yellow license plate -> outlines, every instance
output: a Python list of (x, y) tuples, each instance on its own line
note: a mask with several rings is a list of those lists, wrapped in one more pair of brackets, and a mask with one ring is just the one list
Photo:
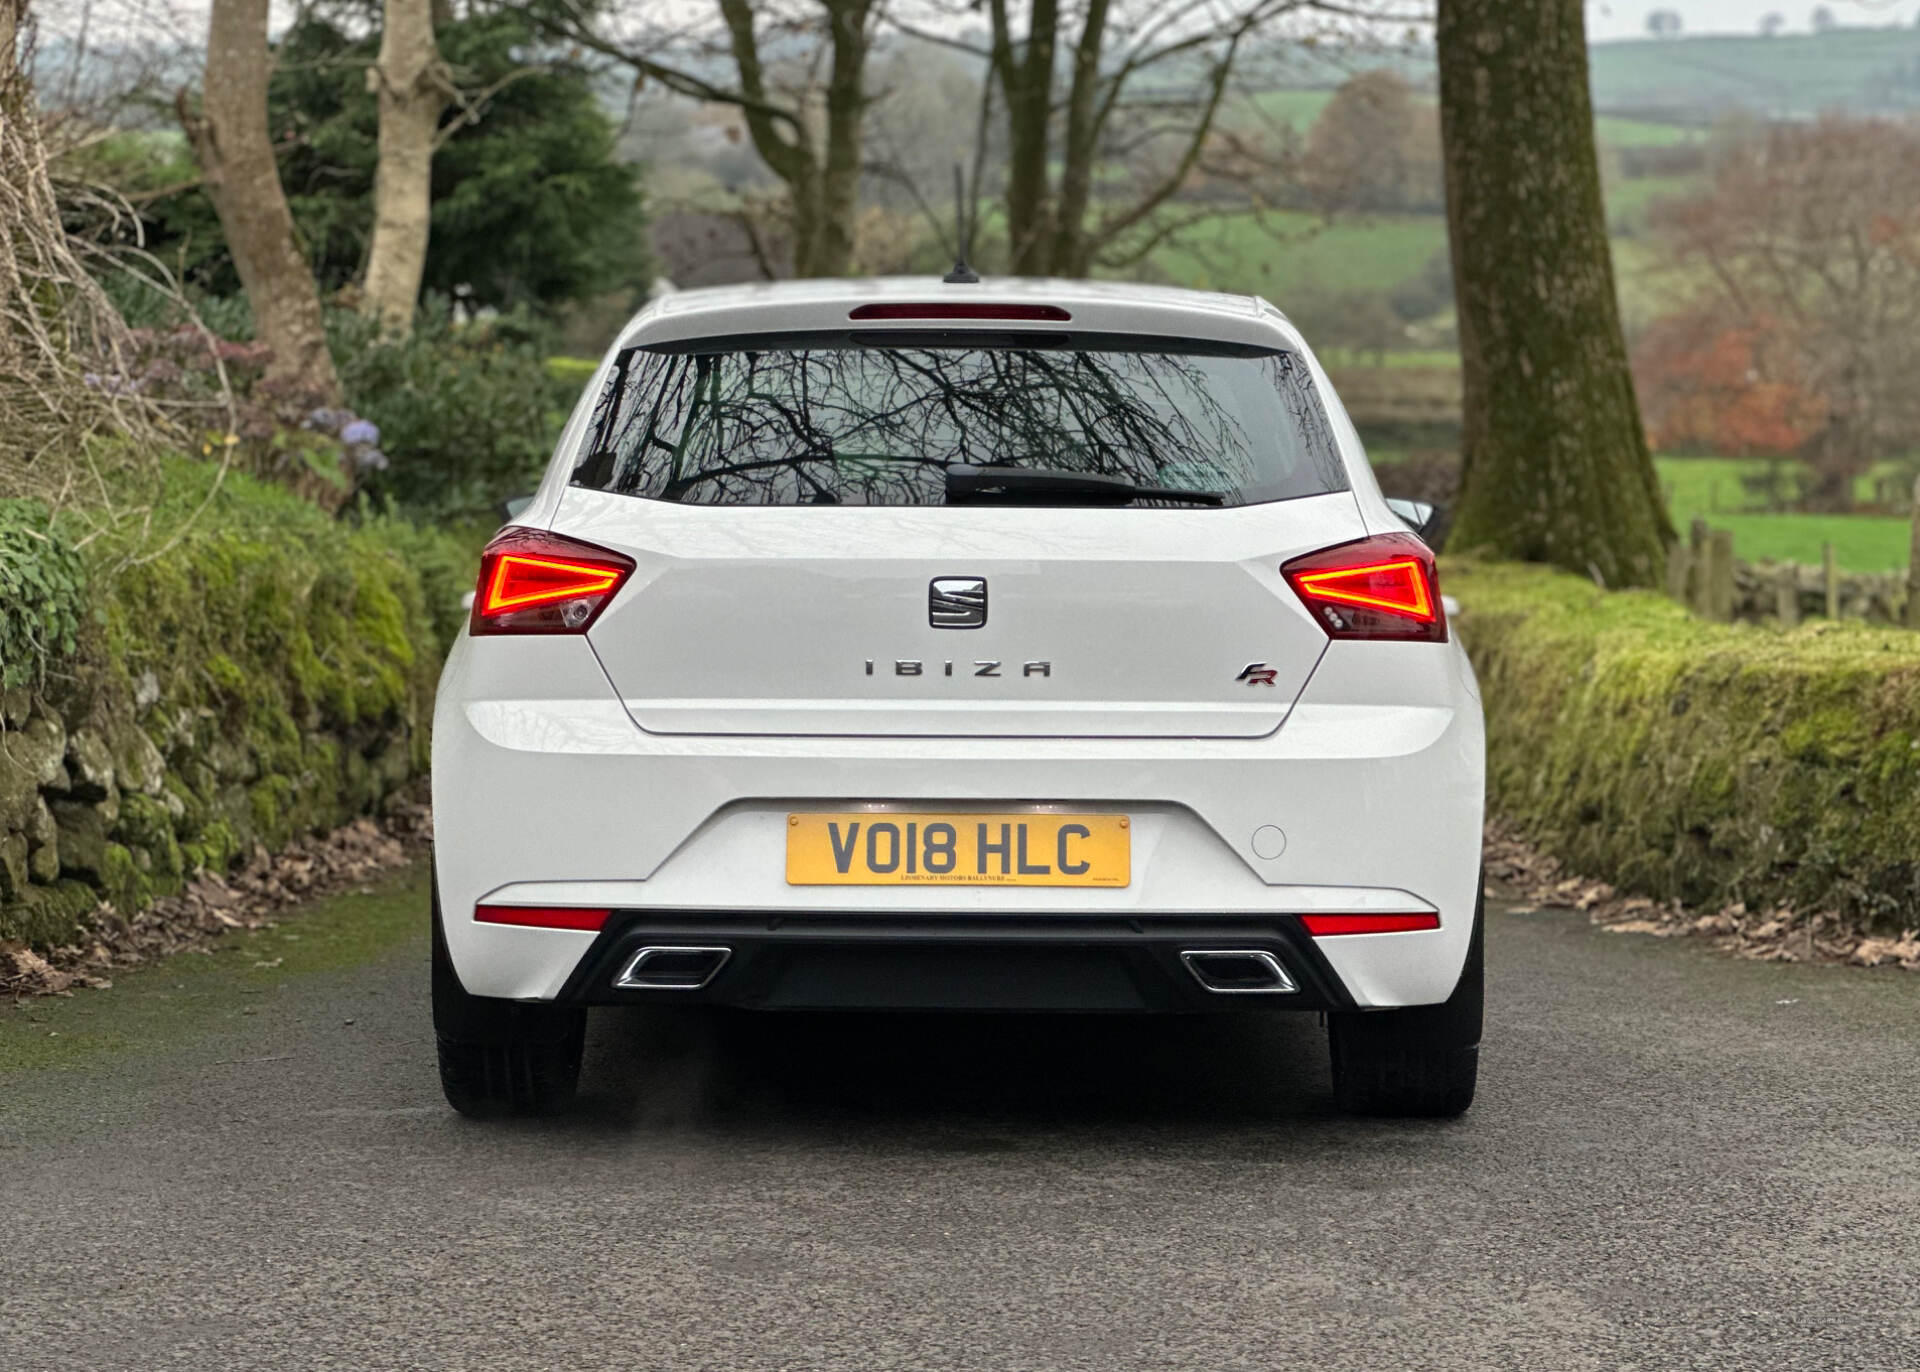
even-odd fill
[(1127, 816), (1074, 814), (880, 813), (790, 813), (787, 834), (787, 882), (793, 885), (968, 885), (1126, 887), (1130, 881), (1130, 820)]

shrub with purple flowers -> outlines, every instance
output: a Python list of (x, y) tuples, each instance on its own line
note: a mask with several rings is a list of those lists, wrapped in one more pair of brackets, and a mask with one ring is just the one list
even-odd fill
[(264, 376), (272, 351), (261, 342), (225, 340), (191, 325), (134, 331), (133, 367), (129, 375), (96, 377), (87, 383), (109, 393), (141, 392), (170, 403), (176, 412), (197, 417), (203, 456), (225, 451), (242, 469), (289, 486), (334, 511), (350, 498), (364, 473), (383, 471), (390, 462), (379, 446), (379, 428), (345, 407), (325, 405), (315, 389), (299, 381)]

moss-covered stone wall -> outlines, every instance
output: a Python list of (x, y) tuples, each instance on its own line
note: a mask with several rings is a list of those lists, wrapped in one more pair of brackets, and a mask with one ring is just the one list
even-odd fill
[[(426, 765), (433, 690), (444, 646), (458, 625), (469, 551), (459, 540), (384, 518), (344, 525), (283, 491), (228, 473), (177, 536), (83, 540), (69, 524), (43, 518), (34, 534), (65, 567), (82, 541), (86, 612), (72, 641), (45, 640), (31, 663), (13, 652), (0, 702), (0, 937), (45, 946), (71, 936), (75, 917), (104, 897), (126, 912), (175, 889), (196, 869), (223, 869), (260, 844), (272, 851), (298, 836), (374, 812)], [(169, 472), (177, 497), (211, 486), (210, 470), (183, 462)], [(31, 512), (13, 509), (14, 524), (31, 523)]]
[(1477, 667), (1489, 721), (1489, 807), (1574, 868), (1628, 890), (1713, 908), (1732, 901), (1827, 911), (1887, 930), (1920, 926), (1920, 634), (1856, 623), (1819, 622), (1796, 629), (1704, 623), (1655, 592), (1603, 592), (1584, 579), (1539, 568), (1454, 559), (1443, 566), (1443, 588), (1465, 607), (1455, 624)]

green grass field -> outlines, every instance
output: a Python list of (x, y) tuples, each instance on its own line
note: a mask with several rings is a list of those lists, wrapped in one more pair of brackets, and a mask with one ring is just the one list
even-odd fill
[(1302, 134), (1310, 127), (1333, 96), (1333, 89), (1276, 89), (1259, 92), (1251, 97), (1251, 101), (1266, 120), (1289, 123)]
[[(1751, 561), (1765, 558), (1810, 563), (1820, 562), (1824, 543), (1832, 542), (1839, 566), (1852, 572), (1882, 572), (1907, 565), (1911, 522), (1896, 516), (1745, 513), (1739, 508), (1756, 503), (1740, 483), (1743, 473), (1765, 471), (1765, 460), (1669, 456), (1655, 459), (1675, 524), (1683, 532), (1695, 517), (1706, 519), (1711, 526), (1733, 531), (1737, 556)], [(1872, 496), (1872, 473), (1855, 484), (1858, 499)], [(1886, 472), (1898, 470), (1895, 464), (1883, 464)]]
[(1331, 221), (1306, 212), (1277, 211), (1258, 216), (1244, 212), (1223, 214), (1157, 249), (1151, 261), (1169, 283), (1188, 287), (1265, 295), (1283, 306), (1288, 293), (1304, 289), (1337, 290), (1386, 289), (1418, 272), (1435, 253), (1446, 250), (1445, 222), (1441, 216), (1372, 216)]
[(1706, 178), (1690, 176), (1648, 176), (1631, 178), (1610, 177), (1603, 188), (1607, 223), (1617, 231), (1624, 225), (1643, 232), (1648, 226), (1650, 209), (1656, 201), (1680, 199), (1699, 194), (1707, 188)]
[[(1296, 291), (1387, 291), (1421, 270), (1432, 256), (1447, 250), (1446, 227), (1443, 215), (1360, 215), (1330, 219), (1305, 211), (1231, 212), (1197, 225), (1154, 250), (1152, 265), (1171, 285), (1263, 295), (1285, 308), (1287, 295)], [(1661, 264), (1655, 246), (1643, 236), (1650, 206), (1658, 199), (1685, 195), (1702, 185), (1692, 177), (1614, 178), (1604, 187), (1609, 224), (1631, 236), (1615, 237), (1613, 247), (1623, 309), (1629, 320), (1640, 324), (1670, 309), (1678, 284)]]
[(1711, 525), (1734, 533), (1736, 557), (1750, 561), (1769, 559), (1817, 565), (1822, 560), (1824, 544), (1833, 543), (1837, 564), (1847, 572), (1882, 573), (1906, 567), (1911, 527), (1905, 519), (1856, 515), (1764, 514), (1728, 514), (1709, 517)]
[(1702, 131), (1690, 126), (1602, 114), (1595, 118), (1596, 139), (1602, 147), (1631, 147), (1670, 146), (1694, 141), (1702, 136)]
[[(1601, 115), (1595, 119), (1596, 137), (1602, 147), (1622, 148), (1677, 145), (1697, 140), (1704, 136), (1703, 128), (1641, 118)], [(1251, 96), (1250, 101), (1265, 119), (1290, 123), (1297, 130), (1304, 133), (1319, 116), (1334, 94), (1332, 89), (1287, 88), (1262, 91)], [(1427, 95), (1421, 99), (1431, 104), (1433, 96)]]
[[(1826, 34), (1791, 33), (1769, 38), (1729, 34), (1689, 35), (1666, 41), (1624, 40), (1594, 44), (1588, 52), (1594, 103), (1603, 113), (1598, 122), (1602, 142), (1616, 146), (1661, 145), (1699, 136), (1716, 116), (1735, 106), (1769, 117), (1808, 117), (1835, 110), (1886, 114), (1912, 111), (1920, 102), (1920, 33), (1911, 5), (1868, 2), (1833, 6), (1844, 25)], [(1293, 67), (1303, 88), (1264, 92), (1257, 99), (1304, 127), (1295, 110), (1317, 112), (1309, 98), (1322, 97), (1355, 70), (1373, 66), (1392, 67), (1416, 85), (1431, 90), (1436, 76), (1428, 53), (1381, 53), (1376, 60), (1337, 60), (1331, 51), (1317, 66), (1311, 61)], [(1662, 122), (1641, 117), (1645, 111), (1675, 112), (1683, 122)]]
[(1809, 116), (1837, 109), (1859, 111), (1913, 103), (1919, 95), (1912, 65), (1920, 56), (1920, 29), (1914, 26), (1911, 6), (1873, 11), (1862, 5), (1836, 6), (1847, 26), (1829, 33), (1762, 36), (1700, 35), (1665, 41), (1626, 41), (1597, 44), (1589, 50), (1595, 104), (1604, 109), (1687, 110), (1704, 122), (1718, 109), (1736, 105), (1770, 116)]

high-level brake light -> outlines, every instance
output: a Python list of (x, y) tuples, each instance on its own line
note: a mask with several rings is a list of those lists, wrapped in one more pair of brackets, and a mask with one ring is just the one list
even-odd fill
[(855, 321), (940, 320), (981, 320), (1047, 322), (1069, 322), (1073, 316), (1061, 306), (1040, 304), (998, 304), (979, 302), (887, 302), (860, 305), (850, 310), (849, 319)]
[(1440, 927), (1439, 915), (1432, 913), (1390, 913), (1386, 914), (1309, 914), (1300, 916), (1303, 927), (1314, 937), (1435, 930)]
[(1386, 534), (1338, 546), (1292, 560), (1280, 570), (1330, 637), (1341, 639), (1376, 639), (1445, 642), (1448, 633), (1439, 594), (1433, 555), (1423, 542), (1409, 534)]
[(551, 533), (513, 527), (496, 536), (484, 550), (470, 625), (472, 635), (584, 633), (634, 568), (634, 562), (624, 555)]

